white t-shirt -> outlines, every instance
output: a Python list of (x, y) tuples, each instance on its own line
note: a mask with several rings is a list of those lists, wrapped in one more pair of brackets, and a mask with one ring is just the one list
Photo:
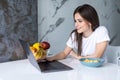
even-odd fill
[[(107, 27), (101, 26), (100, 26), (87, 38), (82, 37), (82, 54), (80, 55), (84, 56), (89, 55), (94, 53), (95, 51), (96, 44), (104, 41), (109, 41), (110, 40), (107, 29), (105, 28)], [(68, 44), (66, 45), (72, 48), (76, 51), (77, 49), (77, 44), (75, 40), (74, 41), (75, 37), (75, 33), (72, 33), (72, 34), (69, 38), (66, 44)]]

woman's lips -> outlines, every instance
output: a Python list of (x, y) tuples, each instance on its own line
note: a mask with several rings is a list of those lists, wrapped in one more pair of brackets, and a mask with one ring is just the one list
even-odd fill
[(82, 29), (81, 28), (80, 26), (79, 28), (75, 28), (78, 30)]

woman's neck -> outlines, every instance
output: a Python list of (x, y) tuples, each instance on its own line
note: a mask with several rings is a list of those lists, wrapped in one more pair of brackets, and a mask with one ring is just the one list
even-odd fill
[(90, 30), (87, 31), (83, 33), (83, 37), (87, 38), (88, 37), (94, 32), (90, 29)]

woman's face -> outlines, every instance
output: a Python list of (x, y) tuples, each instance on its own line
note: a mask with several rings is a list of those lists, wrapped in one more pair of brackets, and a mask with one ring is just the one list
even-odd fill
[(91, 23), (82, 18), (82, 16), (78, 13), (76, 13), (74, 18), (75, 20), (75, 26), (77, 30), (78, 33), (83, 33), (84, 36), (85, 34), (85, 36), (91, 32), (92, 31), (91, 27)]

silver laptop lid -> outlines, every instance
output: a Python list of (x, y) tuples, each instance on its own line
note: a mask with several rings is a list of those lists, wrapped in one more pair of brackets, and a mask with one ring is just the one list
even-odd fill
[(26, 53), (29, 60), (31, 64), (39, 70), (41, 71), (39, 66), (33, 55), (33, 54), (30, 49), (29, 46), (29, 45), (26, 41), (19, 39), (20, 42), (25, 52)]

